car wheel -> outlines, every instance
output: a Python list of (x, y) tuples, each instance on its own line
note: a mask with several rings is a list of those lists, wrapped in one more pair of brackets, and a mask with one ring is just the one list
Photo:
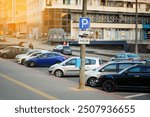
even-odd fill
[(30, 63), (29, 61), (29, 67), (35, 67), (36, 63), (35, 65), (35, 62), (31, 61)]
[(58, 77), (62, 77), (63, 75), (63, 71), (61, 70), (56, 70), (54, 73), (55, 76)]
[(116, 90), (116, 85), (114, 81), (112, 80), (105, 80), (102, 84), (102, 88), (103, 90), (108, 92), (112, 92)]
[(1, 56), (5, 59), (7, 58), (7, 55), (5, 54)]
[(22, 59), (21, 61), (21, 65), (25, 64), (25, 59)]
[(91, 77), (93, 78), (89, 78), (87, 82), (88, 85), (92, 87), (96, 87), (97, 85), (97, 78)]

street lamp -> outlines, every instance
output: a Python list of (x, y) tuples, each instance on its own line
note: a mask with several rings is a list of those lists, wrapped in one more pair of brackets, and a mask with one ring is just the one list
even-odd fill
[(135, 7), (135, 11), (136, 17), (135, 22), (136, 20), (135, 29), (135, 53), (138, 54), (138, 7), (137, 9), (138, 4), (138, 0), (136, 0)]

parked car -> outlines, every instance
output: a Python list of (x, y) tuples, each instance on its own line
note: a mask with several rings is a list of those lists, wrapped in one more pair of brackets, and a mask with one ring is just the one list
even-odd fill
[(52, 50), (55, 52), (59, 52), (66, 55), (72, 55), (72, 51), (70, 46), (68, 45), (58, 45)]
[(111, 61), (125, 61), (129, 60), (134, 61), (142, 61), (140, 56), (138, 54), (132, 53), (120, 53), (116, 55), (114, 56), (116, 57), (111, 58)]
[(142, 64), (144, 65), (140, 64), (142, 65), (138, 64), (140, 65), (135, 65), (130, 67), (126, 69), (121, 71), (122, 72), (112, 74), (102, 75), (100, 76), (99, 81), (99, 86), (105, 91), (110, 92), (114, 91), (119, 88), (124, 88), (133, 89), (131, 90), (136, 89), (150, 89), (150, 65)]
[(36, 56), (38, 57), (29, 58), (31, 59), (26, 59), (25, 64), (25, 66), (29, 67), (42, 66), (49, 66), (53, 65), (57, 63), (59, 63), (63, 61), (69, 57), (64, 55), (63, 55), (59, 53), (53, 52), (48, 52), (44, 53), (40, 55)]
[(101, 75), (106, 74), (117, 73), (124, 69), (125, 69), (136, 64), (144, 64), (141, 62), (127, 61), (123, 61), (117, 62), (112, 61), (108, 62), (99, 67), (95, 69), (89, 70), (85, 72), (85, 84), (92, 87), (96, 87), (98, 83), (98, 79)]
[(6, 59), (7, 58), (15, 58), (16, 55), (26, 53), (29, 51), (30, 51), (30, 49), (25, 47), (15, 46), (9, 46), (0, 51), (0, 56)]
[[(49, 73), (52, 74), (53, 74), (57, 77), (68, 76), (66, 75), (71, 76), (79, 76), (79, 67), (74, 66), (76, 65), (76, 60), (80, 57), (72, 57), (59, 64), (54, 65), (49, 68)], [(85, 60), (85, 70), (93, 69), (100, 66), (102, 64), (102, 60), (99, 58), (90, 57), (86, 57)]]
[(148, 59), (146, 59), (144, 60), (146, 64), (150, 64), (150, 58)]
[(24, 64), (25, 60), (28, 59), (35, 57), (43, 53), (48, 52), (50, 51), (46, 50), (43, 50), (36, 49), (29, 51), (29, 52), (24, 54), (20, 54), (15, 57), (15, 61), (20, 64)]

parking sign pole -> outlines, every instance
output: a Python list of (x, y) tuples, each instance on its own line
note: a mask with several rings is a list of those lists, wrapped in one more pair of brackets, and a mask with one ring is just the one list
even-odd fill
[[(79, 85), (79, 89), (84, 89), (85, 85), (85, 51), (86, 45), (85, 44), (81, 44), (80, 49), (80, 53), (81, 63), (80, 72)], [(82, 17), (86, 17), (87, 13), (87, 0), (83, 0), (82, 11)]]

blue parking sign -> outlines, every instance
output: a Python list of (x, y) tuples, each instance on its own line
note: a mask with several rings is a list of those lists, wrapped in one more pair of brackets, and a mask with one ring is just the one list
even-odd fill
[(79, 29), (84, 30), (91, 28), (90, 27), (90, 18), (84, 17), (80, 17), (79, 22)]

